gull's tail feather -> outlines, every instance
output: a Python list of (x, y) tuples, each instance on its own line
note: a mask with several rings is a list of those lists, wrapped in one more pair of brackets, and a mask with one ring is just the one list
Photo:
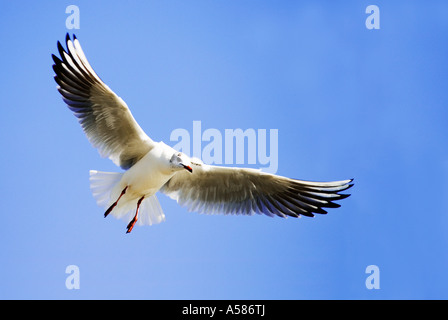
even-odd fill
[[(140, 226), (145, 225), (151, 225), (160, 223), (165, 221), (165, 216), (157, 198), (155, 194), (144, 199), (141, 204), (139, 209), (138, 218), (136, 225)], [(136, 206), (136, 202), (134, 202), (134, 206), (129, 210), (124, 209), (123, 212), (126, 210), (123, 216), (119, 217), (128, 223), (132, 220), (135, 214)]]
[[(93, 195), (98, 205), (106, 209), (110, 207), (117, 199), (122, 190), (116, 188), (124, 173), (106, 172), (91, 170), (90, 173), (90, 187)], [(156, 196), (154, 195), (144, 199), (140, 206), (138, 216), (137, 225), (150, 225), (160, 223), (165, 220), (165, 216)], [(125, 194), (118, 202), (111, 212), (110, 214), (116, 218), (122, 219), (128, 223), (133, 219), (137, 206), (137, 200), (133, 199), (128, 199)]]
[(111, 200), (112, 192), (117, 183), (121, 180), (123, 173), (109, 172), (103, 172), (95, 170), (90, 170), (90, 188), (94, 197), (96, 201), (99, 206), (104, 207), (110, 206)]

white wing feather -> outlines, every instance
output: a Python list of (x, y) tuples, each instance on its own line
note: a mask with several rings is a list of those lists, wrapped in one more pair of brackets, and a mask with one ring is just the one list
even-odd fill
[(125, 102), (110, 89), (98, 76), (88, 62), (78, 40), (74, 37), (73, 42), (67, 34), (66, 42), (67, 52), (58, 41), (58, 48), (61, 59), (53, 55), (54, 64), (53, 68), (56, 74), (55, 79), (59, 85), (58, 89), (67, 105), (78, 119), (91, 144), (99, 150), (101, 156), (108, 157), (117, 165), (127, 170), (153, 148), (154, 142), (148, 137), (135, 120)]
[(206, 213), (240, 214), (249, 215), (256, 213), (284, 217), (288, 216), (297, 217), (301, 215), (312, 216), (316, 213), (324, 214), (328, 213), (322, 208), (335, 208), (341, 206), (333, 201), (346, 198), (350, 195), (338, 193), (351, 187), (352, 179), (348, 180), (328, 182), (316, 182), (297, 180), (262, 172), (254, 169), (214, 166), (192, 163), (193, 173), (181, 171), (174, 176), (162, 187), (161, 191), (177, 201), (180, 205), (185, 206), (191, 211)]

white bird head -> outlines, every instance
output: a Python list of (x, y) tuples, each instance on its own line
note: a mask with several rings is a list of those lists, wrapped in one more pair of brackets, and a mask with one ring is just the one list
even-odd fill
[(175, 169), (185, 169), (191, 173), (192, 173), (191, 161), (189, 157), (183, 153), (181, 152), (175, 152), (172, 156), (170, 160), (171, 166)]

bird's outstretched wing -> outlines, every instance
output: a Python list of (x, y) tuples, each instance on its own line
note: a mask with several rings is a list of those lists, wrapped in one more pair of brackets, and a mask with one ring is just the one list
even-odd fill
[(328, 213), (322, 208), (336, 208), (341, 206), (333, 201), (346, 198), (350, 195), (338, 193), (351, 187), (353, 179), (333, 182), (316, 182), (297, 180), (262, 172), (254, 169), (215, 166), (192, 163), (193, 171), (192, 173), (182, 171), (173, 176), (160, 190), (191, 211), (206, 213), (242, 214), (249, 215), (256, 213), (284, 217), (288, 216), (297, 217), (301, 215), (313, 217), (315, 213), (323, 214)]
[(135, 120), (125, 102), (110, 89), (98, 76), (88, 62), (76, 37), (73, 34), (73, 41), (67, 33), (66, 40), (66, 51), (59, 41), (57, 45), (60, 57), (52, 56), (54, 62), (53, 69), (56, 74), (54, 78), (58, 85), (58, 89), (68, 107), (73, 111), (92, 145), (99, 149), (101, 156), (108, 157), (117, 165), (127, 170), (153, 148), (154, 142), (148, 137)]

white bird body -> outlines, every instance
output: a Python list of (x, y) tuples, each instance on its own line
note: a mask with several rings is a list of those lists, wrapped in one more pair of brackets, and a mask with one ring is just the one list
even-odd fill
[(130, 200), (137, 200), (143, 196), (148, 197), (154, 195), (176, 172), (173, 167), (169, 165), (171, 156), (177, 151), (160, 141), (158, 144), (133, 166), (124, 173), (122, 178), (112, 193), (112, 197), (117, 198), (123, 189), (127, 186), (129, 186), (124, 196)]
[(350, 195), (338, 193), (349, 188), (353, 179), (328, 182), (316, 182), (293, 179), (266, 173), (254, 169), (216, 166), (203, 164), (200, 160), (190, 158), (162, 142), (155, 142), (147, 136), (135, 120), (125, 102), (112, 91), (98, 76), (88, 62), (76, 37), (72, 41), (67, 33), (66, 41), (67, 52), (58, 41), (58, 48), (61, 59), (53, 55), (55, 78), (64, 101), (77, 117), (87, 137), (94, 147), (98, 148), (101, 155), (110, 159), (126, 171), (122, 173), (90, 171), (91, 190), (98, 204), (106, 208), (105, 218), (108, 214), (128, 220), (127, 233), (136, 225), (160, 223), (166, 219), (155, 195), (159, 190), (190, 210), (211, 214), (218, 213), (251, 215), (255, 213), (283, 217), (289, 216), (296, 217), (303, 215), (311, 217), (316, 213), (323, 214), (328, 213), (321, 208), (336, 208), (341, 206), (333, 201), (346, 198)]

